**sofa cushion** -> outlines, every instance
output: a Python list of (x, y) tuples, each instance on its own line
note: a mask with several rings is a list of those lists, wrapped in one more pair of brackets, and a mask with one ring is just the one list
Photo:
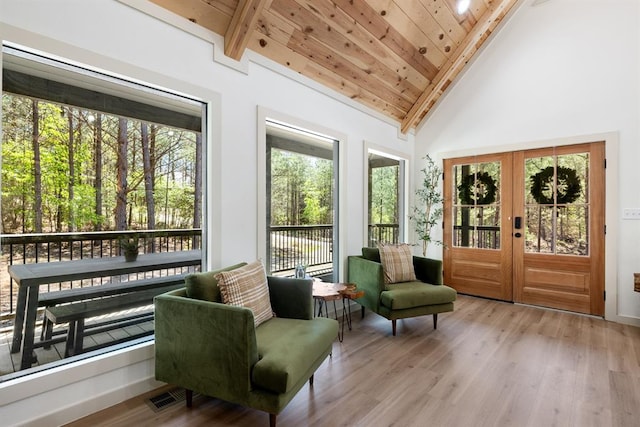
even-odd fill
[(379, 263), (381, 262), (380, 253), (379, 249), (377, 248), (367, 247), (363, 247), (362, 250), (362, 255), (365, 259)]
[(251, 309), (253, 313), (255, 326), (257, 326), (273, 317), (273, 313), (271, 307), (269, 292), (265, 271), (261, 261), (256, 261), (242, 267), (229, 271), (224, 271), (219, 273), (214, 277), (218, 280), (222, 301), (226, 304), (241, 307), (245, 307)]
[(408, 282), (386, 285), (386, 290), (380, 293), (380, 302), (385, 306), (393, 310), (412, 308), (427, 305), (445, 304), (455, 301), (457, 295), (455, 290), (445, 285), (432, 285), (417, 281), (412, 282)]
[(383, 267), (384, 277), (385, 283), (395, 283), (411, 281), (415, 281), (416, 277), (413, 262), (413, 257), (409, 245), (405, 244), (392, 245), (386, 244), (379, 245), (381, 262)]
[(239, 263), (225, 268), (207, 272), (196, 273), (190, 274), (185, 277), (186, 293), (189, 298), (191, 298), (213, 302), (222, 302), (217, 280), (215, 277), (219, 272), (232, 270), (246, 265), (246, 263)]
[(310, 320), (306, 320), (283, 318), (273, 318), (262, 324), (256, 330), (256, 337), (259, 357), (259, 361), (254, 365), (251, 376), (253, 384), (276, 393), (286, 393), (301, 379), (303, 375), (307, 375), (310, 367), (332, 344), (337, 334), (337, 324), (336, 320), (321, 317)]

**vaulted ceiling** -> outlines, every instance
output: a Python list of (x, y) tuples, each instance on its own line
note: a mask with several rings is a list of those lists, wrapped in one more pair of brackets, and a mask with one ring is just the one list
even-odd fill
[(419, 124), (518, 0), (471, 0), (469, 9), (460, 15), (456, 10), (457, 0), (150, 0), (156, 4), (224, 37), (226, 55), (239, 61), (247, 48), (314, 80), (399, 122), (403, 133)]

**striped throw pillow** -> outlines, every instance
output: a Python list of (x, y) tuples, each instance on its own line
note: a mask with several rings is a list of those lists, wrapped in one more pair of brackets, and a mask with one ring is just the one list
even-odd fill
[(413, 281), (417, 280), (415, 274), (411, 250), (409, 245), (405, 244), (392, 245), (388, 244), (379, 244), (380, 256), (384, 274), (385, 283), (389, 284), (402, 282)]
[(256, 261), (242, 267), (229, 271), (220, 272), (215, 276), (218, 281), (218, 285), (222, 298), (223, 303), (234, 306), (245, 307), (252, 310), (254, 317), (254, 323), (256, 327), (274, 316), (272, 310), (269, 295), (269, 291), (265, 271), (261, 261)]

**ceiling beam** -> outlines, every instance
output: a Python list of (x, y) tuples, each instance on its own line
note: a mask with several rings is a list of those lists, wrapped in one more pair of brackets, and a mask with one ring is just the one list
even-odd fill
[(245, 50), (262, 12), (269, 0), (240, 0), (224, 37), (225, 43), (224, 52), (226, 56), (239, 61)]
[(447, 62), (414, 104), (401, 123), (401, 132), (405, 133), (423, 117), (423, 113), (428, 112), (448, 87), (459, 74), (499, 24), (519, 0), (502, 0), (489, 7), (476, 26), (467, 36)]

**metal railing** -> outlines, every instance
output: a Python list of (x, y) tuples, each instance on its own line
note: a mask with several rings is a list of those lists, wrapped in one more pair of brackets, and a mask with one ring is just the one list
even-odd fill
[(268, 247), (269, 252), (268, 257), (271, 261), (271, 273), (275, 274), (293, 270), (299, 264), (305, 265), (308, 270), (314, 270), (319, 273), (326, 273), (332, 271), (333, 253), (333, 225), (302, 225), (300, 226), (270, 226), (269, 231), (270, 241)]
[(399, 224), (369, 224), (368, 229), (368, 247), (374, 247), (381, 243), (390, 243), (395, 244), (399, 243)]
[[(87, 232), (67, 233), (0, 234), (0, 246), (2, 251), (0, 273), (0, 316), (4, 318), (14, 313), (17, 294), (17, 286), (9, 276), (7, 270), (8, 265), (32, 263), (54, 262), (78, 259), (107, 257), (120, 255), (119, 239), (138, 237), (141, 253), (151, 253), (200, 249), (202, 244), (202, 229), (175, 230), (130, 231)], [(77, 286), (89, 286), (102, 283), (101, 279), (92, 279), (88, 284), (83, 280)], [(63, 284), (57, 284), (41, 290), (45, 292), (62, 289)], [(64, 284), (65, 288), (73, 288), (77, 283), (72, 282)]]
[(500, 227), (492, 226), (454, 226), (453, 241), (453, 245), (457, 247), (468, 247), (490, 249), (500, 249)]

